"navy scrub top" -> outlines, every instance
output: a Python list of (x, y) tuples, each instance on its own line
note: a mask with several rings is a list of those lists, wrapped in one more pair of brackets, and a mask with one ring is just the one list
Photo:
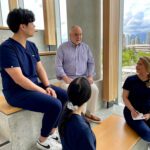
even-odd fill
[(134, 76), (129, 76), (126, 80), (123, 86), (123, 89), (125, 89), (129, 91), (129, 95), (128, 98), (131, 103), (135, 109), (139, 111), (140, 112), (145, 114), (150, 112), (150, 88), (146, 86), (146, 82), (147, 82), (149, 81), (144, 81), (140, 80), (138, 76), (136, 75), (132, 75)]
[(31, 41), (26, 41), (26, 48), (25, 48), (19, 43), (11, 38), (10, 38), (1, 44), (0, 49), (0, 56), (1, 74), (2, 78), (3, 90), (4, 93), (7, 92), (7, 94), (21, 90), (23, 90), (23, 88), (16, 84), (12, 79), (7, 73), (4, 69), (6, 68), (19, 67), (20, 67), (24, 76), (25, 76), (33, 82), (36, 83), (38, 83), (36, 68), (36, 65), (39, 60), (40, 62), (40, 56), (39, 58), (38, 50), (34, 43), (30, 42)]
[(64, 131), (64, 135), (61, 139), (63, 147), (63, 150), (96, 150), (96, 139), (94, 134), (90, 127), (90, 126), (85, 120), (82, 116), (76, 114), (72, 114), (71, 118), (70, 118), (65, 127)]

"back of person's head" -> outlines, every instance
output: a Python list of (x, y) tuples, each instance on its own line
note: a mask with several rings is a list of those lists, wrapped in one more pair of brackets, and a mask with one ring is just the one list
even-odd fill
[[(80, 77), (75, 79), (70, 83), (70, 84), (68, 88), (68, 96), (69, 100), (66, 105), (60, 122), (59, 127), (59, 132), (61, 137), (63, 137), (66, 123), (68, 122), (74, 110), (76, 110), (81, 106), (88, 101), (91, 95), (91, 87), (89, 82), (86, 78), (82, 77)], [(70, 104), (71, 102), (71, 106), (67, 104)]]
[(82, 105), (89, 100), (89, 99), (91, 95), (91, 88), (90, 84), (87, 79), (83, 77), (79, 77), (79, 78), (74, 79), (70, 84), (68, 88), (68, 96), (70, 103), (71, 101), (74, 106), (75, 106), (75, 105), (80, 107)]
[(19, 9), (13, 9), (13, 10), (9, 12), (7, 19), (7, 22), (8, 26), (13, 33), (17, 33), (19, 29), (20, 24), (22, 24), (29, 25), (27, 24), (35, 21), (35, 18), (33, 12), (27, 9), (17, 8)]

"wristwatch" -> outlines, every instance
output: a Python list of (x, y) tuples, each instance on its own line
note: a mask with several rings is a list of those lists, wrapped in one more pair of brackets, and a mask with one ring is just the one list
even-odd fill
[(50, 87), (51, 87), (50, 83), (49, 85), (45, 86), (45, 89), (49, 88)]

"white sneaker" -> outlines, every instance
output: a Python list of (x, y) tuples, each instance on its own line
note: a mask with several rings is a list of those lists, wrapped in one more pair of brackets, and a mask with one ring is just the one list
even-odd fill
[(61, 142), (60, 137), (58, 131), (55, 131), (53, 134), (49, 135), (48, 139), (52, 139), (56, 141), (60, 144)]
[(37, 147), (41, 150), (62, 150), (62, 145), (55, 141), (56, 140), (50, 139), (45, 140), (47, 141), (41, 142), (38, 140), (37, 143)]

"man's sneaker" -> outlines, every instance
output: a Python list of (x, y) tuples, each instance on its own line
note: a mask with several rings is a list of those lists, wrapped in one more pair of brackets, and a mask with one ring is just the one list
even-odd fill
[(48, 139), (52, 139), (58, 142), (59, 143), (61, 143), (60, 137), (58, 131), (55, 131), (53, 134), (49, 135)]
[(46, 141), (42, 142), (41, 143), (38, 139), (37, 143), (37, 147), (41, 150), (62, 150), (62, 145), (56, 142), (55, 140), (51, 139), (47, 139)]

